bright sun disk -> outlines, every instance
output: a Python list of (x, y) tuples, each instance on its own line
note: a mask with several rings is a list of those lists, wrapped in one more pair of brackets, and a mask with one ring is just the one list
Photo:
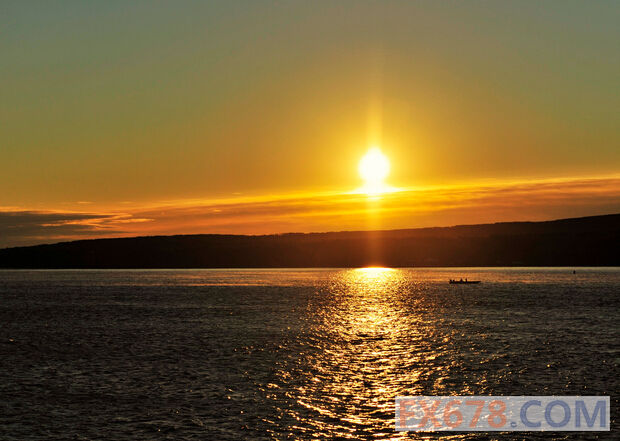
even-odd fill
[(361, 160), (358, 168), (360, 175), (367, 185), (379, 185), (388, 176), (390, 169), (390, 164), (388, 158), (383, 154), (379, 148), (373, 146)]

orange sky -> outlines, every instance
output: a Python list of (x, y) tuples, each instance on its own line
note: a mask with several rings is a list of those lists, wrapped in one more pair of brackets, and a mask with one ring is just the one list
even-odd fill
[[(377, 228), (405, 228), (519, 220), (540, 220), (620, 212), (620, 116), (620, 7), (617, 3), (558, 1), (518, 3), (508, 2), (244, 2), (10, 2), (0, 4), (0, 55), (4, 61), (0, 74), (0, 247), (82, 238), (154, 234), (227, 233), (260, 234), (296, 231), (332, 231)], [(392, 164), (386, 183), (400, 190), (373, 200), (354, 191), (363, 185), (356, 168), (360, 159), (373, 144), (380, 147)]]

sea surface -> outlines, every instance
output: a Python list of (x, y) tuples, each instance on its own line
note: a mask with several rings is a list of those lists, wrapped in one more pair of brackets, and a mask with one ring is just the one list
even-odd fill
[[(620, 268), (552, 268), (482, 269), (444, 268), (438, 269), (244, 270), (0, 271), (0, 440), (141, 440), (404, 439), (505, 440), (553, 439), (562, 440), (619, 440), (620, 356)], [(395, 432), (394, 397), (415, 395), (611, 395), (611, 432), (463, 432), (449, 433)], [(452, 278), (483, 281), (478, 285), (448, 285)]]

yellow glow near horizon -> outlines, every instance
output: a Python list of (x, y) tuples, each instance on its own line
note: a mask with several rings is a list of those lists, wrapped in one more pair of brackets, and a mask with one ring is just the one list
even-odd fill
[(358, 170), (360, 175), (365, 182), (364, 188), (364, 192), (368, 194), (374, 194), (383, 192), (386, 186), (383, 182), (388, 175), (390, 170), (390, 163), (388, 159), (381, 151), (378, 147), (372, 147), (360, 161), (359, 163)]
[(393, 271), (393, 269), (388, 267), (376, 266), (371, 266), (367, 267), (357, 268), (356, 270), (368, 275), (376, 275), (381, 274), (387, 272)]

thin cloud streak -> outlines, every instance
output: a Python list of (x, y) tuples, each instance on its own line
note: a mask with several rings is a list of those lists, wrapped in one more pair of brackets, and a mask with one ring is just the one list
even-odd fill
[(0, 209), (0, 248), (31, 245), (81, 239), (105, 237), (131, 236), (136, 234), (134, 229), (126, 231), (121, 227), (128, 224), (143, 223), (151, 220), (132, 216), (128, 214), (104, 214), (34, 211), (21, 211)]
[(204, 201), (173, 201), (152, 207), (117, 213), (72, 213), (0, 210), (0, 247), (47, 243), (84, 238), (187, 234), (262, 234), (380, 229), (394, 229), (517, 221), (540, 221), (583, 216), (620, 213), (620, 175), (608, 178), (495, 184), (480, 184), (473, 186), (417, 189), (408, 189), (371, 197), (358, 193), (332, 193)]

